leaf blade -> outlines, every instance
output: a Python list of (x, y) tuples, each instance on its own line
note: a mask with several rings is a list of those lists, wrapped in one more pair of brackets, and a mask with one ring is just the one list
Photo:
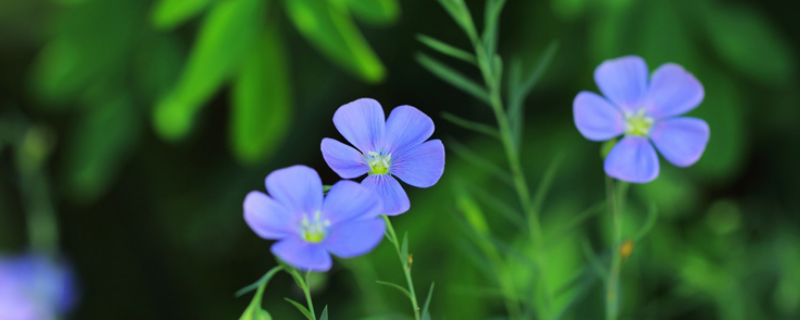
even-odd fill
[(488, 104), (490, 104), (489, 95), (485, 88), (484, 88), (460, 73), (448, 67), (434, 59), (422, 53), (418, 53), (416, 56), (416, 60), (430, 72), (451, 85), (463, 91)]

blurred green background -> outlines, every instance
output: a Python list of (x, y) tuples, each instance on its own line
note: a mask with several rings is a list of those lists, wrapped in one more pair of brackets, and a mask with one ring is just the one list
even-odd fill
[[(421, 33), (467, 49), (468, 41), (436, 1), (411, 0), (0, 0), (0, 252), (21, 252), (29, 246), (29, 230), (39, 230), (25, 215), (32, 208), (51, 205), (57, 217), (61, 251), (72, 261), (80, 280), (82, 300), (70, 319), (238, 319), (250, 298), (234, 298), (234, 292), (256, 280), (275, 263), (267, 242), (257, 237), (243, 222), (241, 204), (247, 191), (263, 189), (263, 178), (274, 169), (300, 163), (316, 168), (328, 185), (339, 179), (323, 162), (318, 146), (323, 137), (339, 137), (330, 119), (338, 106), (363, 96), (375, 98), (388, 109), (407, 103), (432, 115), (447, 149), (457, 144), (504, 165), (500, 144), (450, 124), (439, 116), (445, 111), (469, 119), (493, 119), (488, 107), (432, 76), (414, 60), (416, 52), (431, 52), (414, 38)], [(600, 145), (583, 139), (572, 124), (572, 99), (581, 90), (597, 91), (591, 73), (601, 61), (629, 54), (642, 55), (652, 70), (666, 61), (681, 64), (703, 83), (707, 98), (691, 115), (707, 120), (712, 136), (703, 158), (690, 169), (678, 169), (662, 161), (662, 174), (654, 183), (632, 186), (625, 216), (627, 237), (633, 237), (652, 203), (660, 214), (657, 225), (624, 264), (622, 319), (800, 319), (800, 172), (795, 165), (800, 154), (798, 55), (800, 22), (784, 1), (660, 0), (554, 0), (546, 1), (508, 1), (501, 20), (499, 50), (504, 59), (517, 58), (531, 68), (554, 39), (560, 46), (552, 63), (526, 103), (523, 162), (534, 186), (557, 155), (561, 162), (543, 207), (545, 234), (554, 234), (582, 211), (605, 198)], [(493, 281), (473, 255), (462, 210), (479, 202), (498, 242), (519, 249), (525, 237), (513, 220), (491, 212), (518, 205), (511, 189), (451, 151), (443, 179), (431, 189), (409, 189), (413, 209), (394, 220), (399, 233), (408, 231), (418, 293), (435, 280), (434, 319), (500, 319), (504, 310)], [(387, 314), (410, 314), (406, 299), (396, 291), (373, 283), (375, 279), (402, 282), (401, 270), (388, 242), (369, 255), (337, 263), (331, 272), (315, 277), (315, 304), (329, 306), (332, 319), (385, 319)], [(602, 213), (548, 247), (553, 287), (566, 283), (587, 264), (586, 247), (602, 253), (609, 246), (609, 218)], [(265, 307), (277, 320), (301, 318), (282, 297), (301, 297), (288, 276), (280, 275), (266, 289)], [(597, 282), (583, 294), (565, 293), (558, 300), (580, 299), (567, 319), (596, 319), (603, 311), (602, 287)], [(522, 258), (511, 274), (522, 285), (532, 276)], [(484, 1), (466, 1), (480, 26)], [(450, 60), (447, 64), (477, 79), (475, 68)], [(486, 197), (459, 198), (461, 187)]]

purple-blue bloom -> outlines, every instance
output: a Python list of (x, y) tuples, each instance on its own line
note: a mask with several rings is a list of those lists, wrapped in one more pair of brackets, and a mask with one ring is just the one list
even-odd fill
[(594, 141), (608, 140), (624, 134), (622, 140), (617, 143), (605, 159), (604, 168), (607, 175), (620, 180), (637, 183), (650, 182), (658, 176), (660, 168), (656, 149), (671, 163), (680, 167), (687, 167), (699, 160), (704, 151), (709, 138), (709, 126), (704, 120), (679, 116), (696, 108), (704, 98), (704, 89), (698, 80), (679, 65), (668, 63), (656, 69), (648, 83), (648, 69), (644, 60), (636, 55), (604, 61), (595, 71), (594, 78), (604, 97), (585, 91), (578, 94), (573, 103), (574, 121), (581, 134), (588, 139)]
[(266, 179), (266, 188), (270, 195), (257, 191), (249, 192), (244, 201), (244, 218), (251, 229), (263, 239), (278, 240), (270, 250), (281, 260), (303, 271), (328, 271), (332, 264), (330, 253), (343, 258), (349, 258), (366, 254), (379, 244), (384, 235), (385, 222), (379, 217), (383, 208), (379, 196), (371, 190), (353, 181), (341, 181), (333, 185), (324, 198), (322, 182), (316, 171), (306, 166), (298, 165), (277, 170), (268, 175)]
[(396, 107), (386, 119), (381, 105), (375, 99), (363, 98), (341, 106), (334, 114), (333, 121), (338, 130), (355, 148), (330, 138), (324, 138), (321, 144), (321, 151), (326, 162), (338, 175), (345, 179), (350, 179), (369, 174), (361, 183), (379, 193), (384, 205), (384, 215), (397, 215), (408, 211), (410, 203), (407, 195), (395, 177), (415, 187), (426, 188), (435, 185), (443, 174), (445, 156), (444, 147), (441, 141), (437, 139), (426, 141), (434, 133), (434, 124), (430, 117), (414, 107), (405, 105)]
[(42, 256), (28, 254), (17, 257), (0, 256), (0, 320), (50, 320), (65, 315), (75, 305), (76, 295), (73, 278), (68, 268)]

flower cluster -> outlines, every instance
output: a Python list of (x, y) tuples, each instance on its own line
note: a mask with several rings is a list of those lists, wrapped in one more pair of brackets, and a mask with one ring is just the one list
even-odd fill
[(605, 98), (591, 92), (580, 92), (573, 102), (574, 121), (581, 134), (589, 140), (598, 141), (608, 140), (624, 134), (623, 138), (613, 148), (605, 159), (604, 170), (610, 176), (627, 182), (644, 183), (655, 180), (660, 170), (656, 148), (666, 160), (679, 167), (690, 166), (699, 160), (703, 153), (709, 138), (709, 128), (706, 122), (699, 119), (679, 116), (696, 108), (704, 98), (704, 89), (698, 80), (679, 65), (668, 63), (659, 67), (648, 81), (648, 69), (643, 59), (635, 56), (629, 56), (603, 62), (595, 71), (594, 79)]
[(322, 272), (331, 269), (332, 263), (331, 254), (344, 258), (356, 257), (367, 253), (379, 244), (384, 234), (385, 224), (379, 215), (397, 215), (407, 211), (410, 206), (409, 199), (395, 177), (415, 187), (429, 187), (437, 183), (444, 171), (444, 148), (440, 140), (426, 141), (434, 131), (433, 120), (412, 106), (401, 106), (394, 109), (387, 120), (379, 103), (372, 99), (359, 99), (341, 107), (334, 113), (333, 122), (338, 130), (356, 149), (329, 138), (323, 139), (321, 146), (324, 159), (333, 170), (345, 180), (369, 174), (360, 184), (349, 180), (338, 181), (323, 197), (323, 185), (317, 172), (308, 167), (298, 165), (274, 171), (265, 180), (269, 195), (254, 190), (246, 196), (243, 207), (245, 220), (251, 229), (262, 238), (277, 241), (270, 250), (281, 260), (301, 270)]
[(74, 306), (76, 298), (73, 278), (69, 270), (65, 266), (57, 264), (45, 257), (29, 254), (19, 257), (0, 257), (0, 319), (7, 320), (48, 320), (63, 316)]

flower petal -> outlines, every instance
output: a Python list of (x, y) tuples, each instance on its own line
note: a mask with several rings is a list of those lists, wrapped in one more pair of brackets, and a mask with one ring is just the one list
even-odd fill
[(365, 174), (369, 171), (369, 167), (365, 160), (364, 155), (357, 150), (336, 140), (328, 138), (323, 138), (321, 145), (321, 150), (326, 163), (341, 177), (345, 179), (350, 179), (358, 177)]
[(266, 179), (266, 186), (269, 193), (274, 199), (288, 209), (288, 212), (293, 215), (313, 213), (321, 209), (323, 196), (322, 183), (320, 178), (316, 171), (308, 167), (300, 165), (277, 170), (268, 175)]
[(660, 170), (658, 157), (653, 147), (647, 138), (627, 136), (620, 141), (611, 151), (606, 158), (604, 164), (605, 172), (612, 177), (624, 181), (636, 183), (645, 183), (654, 180), (658, 175)]
[(704, 97), (704, 90), (702, 85), (693, 75), (677, 64), (668, 63), (661, 66), (653, 74), (646, 98), (648, 103), (650, 114), (657, 118), (663, 118), (675, 116), (683, 114), (695, 108), (700, 104)]
[(656, 147), (667, 160), (678, 167), (686, 167), (691, 165), (698, 161), (702, 155), (709, 139), (710, 131), (708, 124), (704, 121), (699, 119), (683, 117), (658, 121), (654, 126), (651, 132), (651, 138)]
[(373, 250), (380, 242), (384, 236), (385, 230), (385, 223), (380, 217), (367, 220), (349, 221), (337, 226), (333, 227), (323, 243), (326, 249), (335, 255), (344, 258), (351, 258), (365, 254)]
[(421, 144), (433, 134), (434, 130), (434, 124), (431, 118), (416, 108), (408, 105), (404, 105), (393, 109), (386, 123), (386, 142), (390, 153), (396, 150), (401, 150)]
[(618, 107), (622, 111), (636, 111), (646, 93), (648, 80), (648, 69), (644, 60), (637, 56), (628, 56), (604, 61), (595, 71), (594, 75), (595, 81), (602, 93)]
[(407, 211), (410, 207), (410, 203), (407, 195), (397, 180), (389, 174), (384, 174), (380, 175), (369, 175), (360, 183), (370, 189), (375, 191), (381, 198), (383, 205), (383, 214), (392, 216), (401, 214)]
[(344, 180), (338, 182), (332, 186), (325, 198), (322, 211), (326, 218), (330, 220), (332, 225), (353, 220), (361, 220), (374, 218), (380, 215), (384, 209), (380, 198), (376, 192), (353, 181)]
[(295, 237), (289, 237), (278, 242), (271, 247), (271, 250), (278, 258), (294, 267), (303, 271), (307, 271), (324, 272), (329, 270), (332, 265), (332, 259), (330, 255), (323, 245), (318, 243), (309, 243)]
[(244, 218), (249, 227), (257, 234), (264, 239), (280, 239), (292, 233), (292, 221), (295, 220), (291, 213), (282, 205), (262, 192), (252, 191), (246, 197), (243, 204), (244, 210)]
[(622, 134), (625, 130), (625, 120), (621, 112), (608, 102), (602, 97), (594, 93), (585, 91), (579, 93), (576, 97), (573, 103), (574, 122), (580, 133), (589, 140), (596, 141), (602, 141), (607, 140)]
[(415, 187), (426, 188), (435, 185), (443, 174), (445, 161), (445, 151), (441, 140), (435, 139), (426, 142), (413, 148), (403, 151), (402, 153), (398, 152), (392, 161), (390, 173), (396, 176), (401, 180)]
[(376, 100), (367, 98), (361, 98), (340, 107), (334, 114), (333, 121), (337, 129), (346, 139), (363, 153), (370, 152), (382, 147), (385, 131), (385, 116), (382, 107)]

